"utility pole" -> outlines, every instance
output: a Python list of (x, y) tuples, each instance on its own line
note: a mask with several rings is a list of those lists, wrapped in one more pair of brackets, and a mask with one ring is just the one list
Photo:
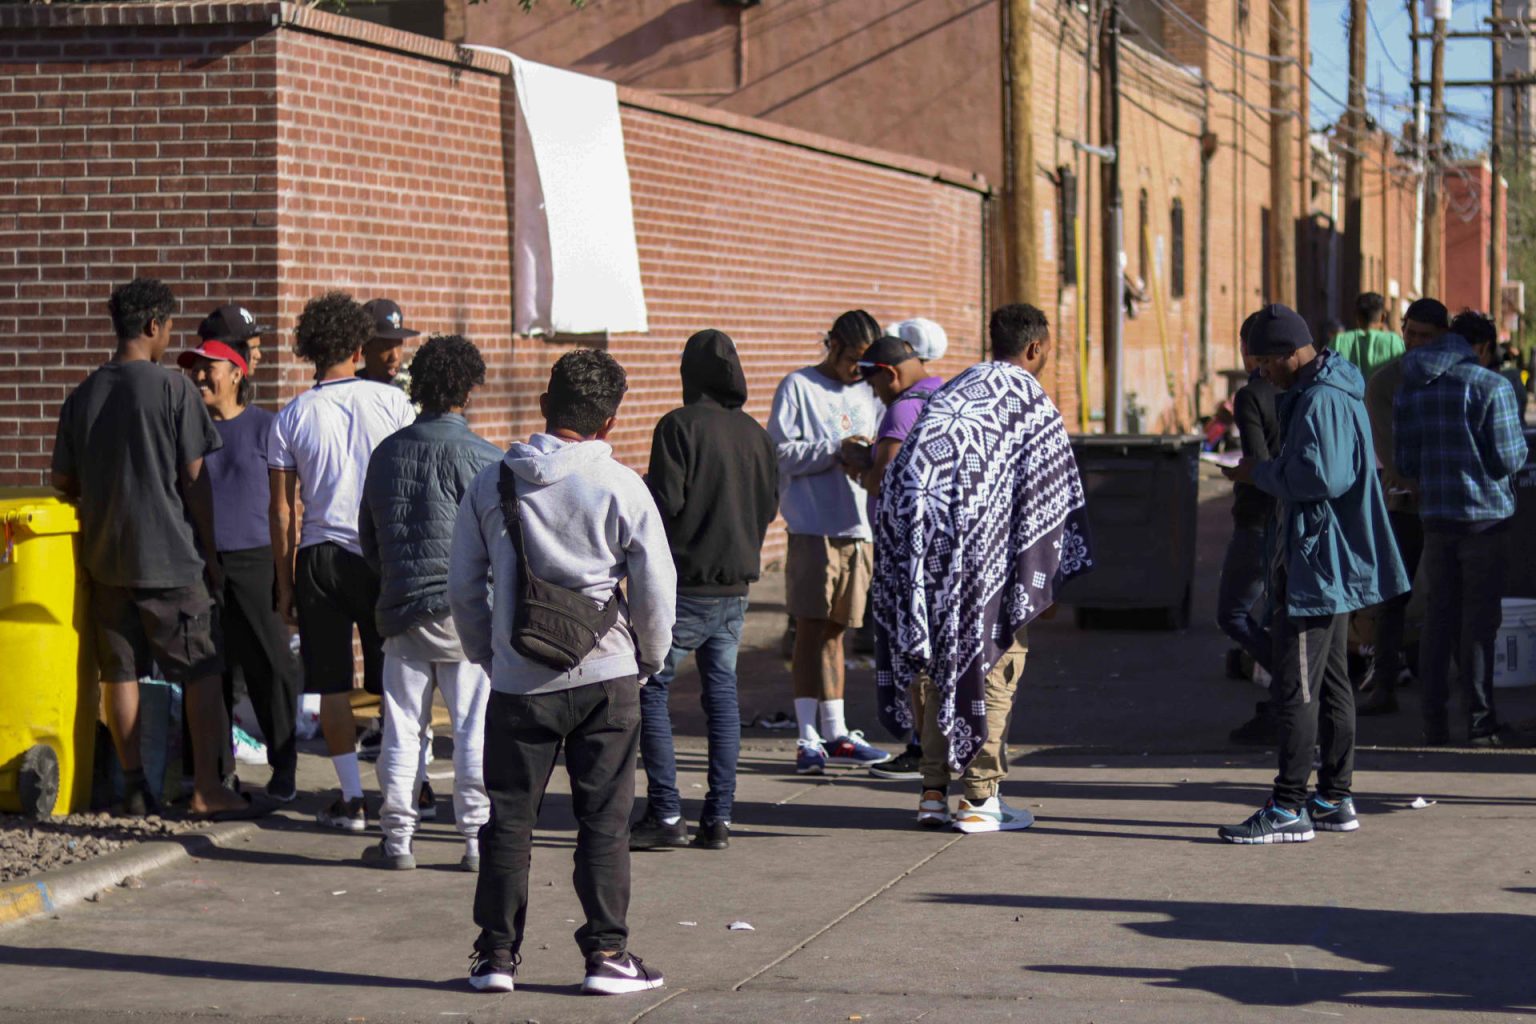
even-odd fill
[(1007, 159), (1005, 222), (1008, 277), (1005, 290), (1007, 299), (1014, 302), (1034, 301), (1038, 287), (1039, 247), (1034, 189), (1033, 105), (1031, 49), (1033, 0), (1006, 0), (1003, 5), (1005, 58), (1004, 67), (1007, 108)]
[(1415, 296), (1424, 296), (1425, 240), (1425, 183), (1427, 175), (1427, 163), (1425, 159), (1425, 109), (1422, 96), (1420, 53), (1420, 20), (1418, 0), (1407, 0), (1410, 26), (1412, 88), (1414, 127), (1413, 139), (1415, 156), (1419, 171), (1415, 185), (1414, 260), (1412, 291)]
[(1451, 0), (1433, 0), (1433, 24), (1428, 142), (1423, 171), (1425, 186), (1423, 295), (1440, 299), (1443, 291), (1442, 281), (1444, 220), (1441, 168), (1445, 118), (1445, 82), (1444, 65), (1447, 24), (1451, 11)]
[[(1271, 113), (1270, 191), (1271, 195), (1271, 267), (1272, 281), (1267, 283), (1271, 300), (1296, 307), (1295, 215), (1295, 192), (1290, 175), (1294, 173), (1293, 140), (1294, 126), (1289, 114)], [(1293, 0), (1270, 0), (1269, 35), (1270, 53), (1276, 60), (1270, 62), (1271, 90), (1270, 105), (1277, 110), (1293, 111), (1299, 93), (1293, 81), (1297, 65), (1294, 52), (1295, 32), (1291, 13)]]
[[(1501, 322), (1503, 281), (1502, 262), (1507, 244), (1505, 220), (1500, 214), (1503, 194), (1502, 174), (1503, 170), (1502, 137), (1505, 113), (1505, 87), (1496, 84), (1491, 91), (1491, 109), (1492, 121), (1489, 153), (1490, 165), (1490, 210), (1489, 297), (1488, 312), (1496, 324)], [(1492, 79), (1497, 83), (1503, 78), (1503, 59), (1504, 39), (1494, 38), (1492, 42)], [(1502, 0), (1491, 0), (1491, 23), (1502, 28)]]
[(1343, 289), (1345, 303), (1351, 303), (1363, 290), (1363, 246), (1364, 144), (1365, 79), (1367, 64), (1367, 16), (1366, 0), (1351, 0), (1349, 16), (1348, 91), (1347, 95), (1348, 107), (1343, 116), (1347, 149), (1345, 153), (1345, 232), (1344, 236), (1345, 262)]
[(1119, 66), (1120, 26), (1118, 0), (1104, 0), (1101, 28), (1101, 143), (1108, 155), (1101, 161), (1103, 217), (1103, 326), (1104, 338), (1105, 424), (1107, 434), (1123, 434), (1126, 428), (1124, 378), (1124, 280), (1120, 260), (1123, 247), (1123, 206), (1120, 183), (1120, 113)]

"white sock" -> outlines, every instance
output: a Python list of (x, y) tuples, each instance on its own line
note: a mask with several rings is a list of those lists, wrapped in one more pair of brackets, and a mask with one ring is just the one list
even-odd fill
[(663, 817), (659, 819), (664, 825), (672, 826), (678, 823), (681, 819), (681, 814)]
[(353, 752), (332, 757), (344, 800), (350, 800), (364, 796), (357, 753)]
[(820, 720), (823, 735), (835, 740), (849, 735), (845, 718), (845, 703), (843, 699), (820, 701)]
[(796, 697), (794, 700), (795, 712), (799, 733), (799, 739), (803, 742), (820, 744), (823, 740), (817, 730), (817, 712), (819, 701), (815, 698), (806, 698)]

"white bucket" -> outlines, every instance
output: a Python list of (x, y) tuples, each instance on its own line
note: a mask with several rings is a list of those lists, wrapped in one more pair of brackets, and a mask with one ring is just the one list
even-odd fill
[(1506, 598), (1502, 602), (1502, 624), (1495, 641), (1493, 685), (1497, 688), (1515, 688), (1536, 685), (1536, 599)]

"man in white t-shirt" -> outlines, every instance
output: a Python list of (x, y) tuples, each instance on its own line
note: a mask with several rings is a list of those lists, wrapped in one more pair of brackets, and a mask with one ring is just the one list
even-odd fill
[[(321, 727), (340, 783), (341, 796), (316, 817), (321, 825), (355, 833), (366, 830), (366, 816), (350, 698), (354, 675), (352, 637), (355, 626), (363, 650), (365, 690), (382, 694), (382, 644), (375, 618), (380, 579), (361, 554), (358, 523), (363, 485), (371, 453), (385, 438), (414, 421), (414, 409), (400, 389), (359, 379), (355, 371), (374, 329), (372, 318), (347, 294), (333, 291), (308, 302), (296, 326), (295, 353), (315, 365), (315, 385), (289, 403), (275, 418), (267, 450), (271, 479), (271, 527), (276, 564), (277, 607), (285, 619), (299, 628), (306, 692), (321, 694)], [(302, 498), (303, 525), (294, 523), (296, 498)]]

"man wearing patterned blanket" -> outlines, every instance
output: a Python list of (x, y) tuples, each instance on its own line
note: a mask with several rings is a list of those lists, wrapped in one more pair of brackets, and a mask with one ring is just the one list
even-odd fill
[(881, 718), (895, 731), (919, 726), (923, 749), (919, 826), (938, 827), (951, 822), (947, 790), (953, 775), (959, 773), (964, 794), (952, 824), (963, 833), (1024, 829), (1034, 822), (1029, 812), (1005, 804), (998, 791), (1007, 772), (1006, 729), (1027, 653), (1026, 624), (1051, 605), (1063, 582), (1092, 568), (1083, 489), (1062, 417), (1037, 380), (1050, 355), (1051, 337), (1044, 313), (1021, 303), (994, 310), (989, 327), (993, 361), (969, 368), (932, 397), (898, 453), (882, 485), (876, 516), (874, 607), (884, 641), (876, 652)]

